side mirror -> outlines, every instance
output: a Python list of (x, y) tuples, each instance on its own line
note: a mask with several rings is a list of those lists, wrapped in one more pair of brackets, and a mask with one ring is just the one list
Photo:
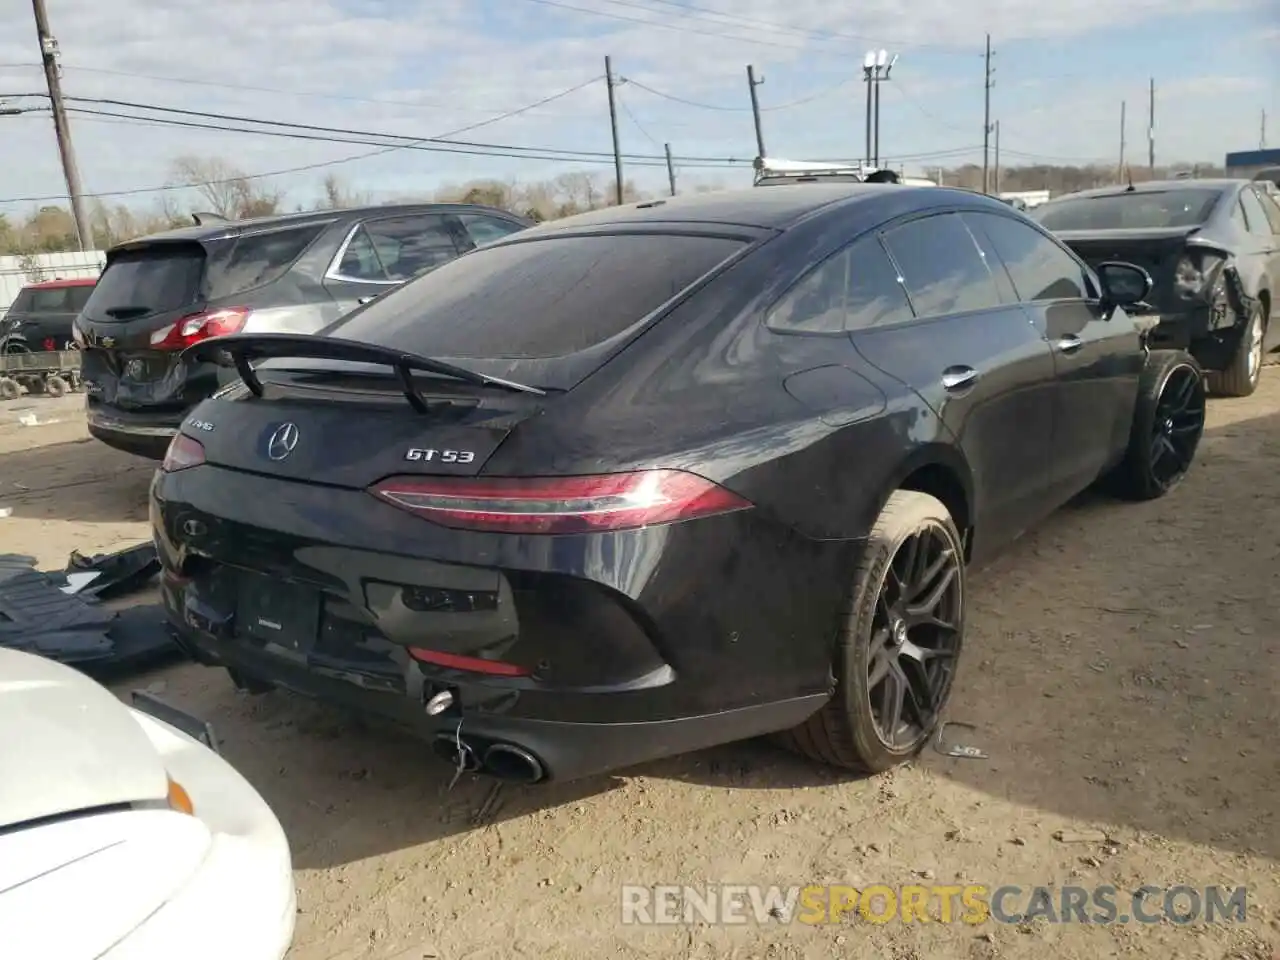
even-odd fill
[(1116, 261), (1102, 263), (1095, 269), (1102, 288), (1102, 299), (1107, 306), (1127, 307), (1143, 303), (1152, 291), (1154, 285), (1151, 277), (1145, 269), (1134, 264)]

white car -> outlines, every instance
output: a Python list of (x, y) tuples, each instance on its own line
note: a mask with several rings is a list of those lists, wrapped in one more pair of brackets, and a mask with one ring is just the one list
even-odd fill
[(0, 955), (34, 960), (280, 960), (290, 947), (295, 923), (296, 897), (288, 843), (278, 820), (254, 788), (219, 755), (209, 727), (143, 694), (135, 694), (132, 709), (91, 679), (52, 660), (0, 648)]

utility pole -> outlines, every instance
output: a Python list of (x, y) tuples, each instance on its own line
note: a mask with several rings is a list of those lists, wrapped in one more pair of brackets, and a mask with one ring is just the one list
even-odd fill
[(748, 78), (751, 107), (753, 115), (755, 133), (757, 145), (758, 156), (762, 158), (766, 156), (766, 150), (763, 136), (761, 112), (758, 99), (757, 88), (765, 82), (763, 77), (756, 79), (753, 65), (748, 65), (746, 69)]
[(665, 143), (664, 148), (668, 175), (670, 194), (673, 197), (677, 195), (676, 178), (670, 143)]
[(1126, 120), (1127, 102), (1122, 100), (1120, 115), (1120, 140), (1119, 161), (1117, 171), (1117, 181), (1123, 180), (1126, 155)]
[(92, 246), (92, 236), (83, 203), (83, 192), (73, 147), (69, 124), (64, 105), (57, 59), (59, 54), (57, 42), (50, 31), (44, 0), (33, 0), (33, 9), (43, 65), (51, 104), (56, 137), (70, 200), (79, 249), (83, 252)]
[(612, 68), (611, 57), (606, 55), (605, 60), (606, 81), (607, 85), (616, 181), (615, 188), (616, 205), (622, 205), (624, 201), (624, 187), (622, 157), (620, 147), (619, 128), (615, 92), (616, 83)]
[(1001, 181), (1000, 148), (1000, 123), (997, 119), (994, 124), (994, 191), (997, 195), (1000, 193)]
[(1267, 147), (1267, 114), (1265, 108), (1261, 111), (1260, 141), (1259, 148), (1265, 150)]
[(1155, 121), (1155, 90), (1154, 77), (1151, 77), (1149, 87), (1149, 112), (1148, 135), (1148, 153), (1149, 175), (1151, 179), (1155, 180), (1155, 141), (1154, 137)]
[(983, 169), (983, 193), (990, 193), (989, 160), (990, 136), (992, 132), (992, 126), (990, 117), (991, 99), (991, 90), (994, 85), (992, 61), (991, 37), (989, 32), (986, 36), (985, 54), (984, 107)]
[(868, 52), (865, 57), (863, 68), (864, 81), (866, 85), (866, 110), (865, 114), (866, 122), (864, 164), (869, 167), (872, 163), (873, 108), (873, 80), (876, 56), (874, 52)]

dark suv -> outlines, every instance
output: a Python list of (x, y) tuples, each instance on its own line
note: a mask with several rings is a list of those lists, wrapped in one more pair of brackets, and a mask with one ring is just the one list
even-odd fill
[(22, 288), (0, 321), (0, 353), (52, 351), (74, 348), (72, 328), (74, 320), (86, 303), (96, 282), (93, 278), (71, 278), (29, 284)]
[(86, 385), (88, 430), (94, 437), (118, 449), (159, 460), (188, 410), (215, 392), (230, 375), (213, 364), (190, 364), (180, 359), (181, 350), (205, 339), (237, 332), (315, 333), (367, 301), (477, 247), (530, 226), (531, 222), (502, 210), (467, 204), (419, 204), (327, 211), (193, 226), (129, 241), (109, 250), (104, 270), (76, 325), (76, 339), (84, 351), (82, 370)]

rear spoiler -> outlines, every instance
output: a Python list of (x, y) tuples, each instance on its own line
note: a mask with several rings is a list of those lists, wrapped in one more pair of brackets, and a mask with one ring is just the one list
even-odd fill
[(424, 413), (430, 408), (417, 388), (412, 375), (414, 371), (429, 372), (453, 378), (477, 386), (492, 387), (545, 397), (545, 391), (538, 388), (482, 374), (442, 361), (382, 346), (346, 339), (309, 334), (265, 333), (245, 333), (216, 337), (187, 348), (182, 355), (185, 360), (216, 363), (221, 366), (234, 366), (245, 385), (255, 397), (263, 397), (263, 386), (251, 364), (253, 360), (294, 358), (318, 359), (387, 365), (395, 370), (406, 399), (417, 412)]

